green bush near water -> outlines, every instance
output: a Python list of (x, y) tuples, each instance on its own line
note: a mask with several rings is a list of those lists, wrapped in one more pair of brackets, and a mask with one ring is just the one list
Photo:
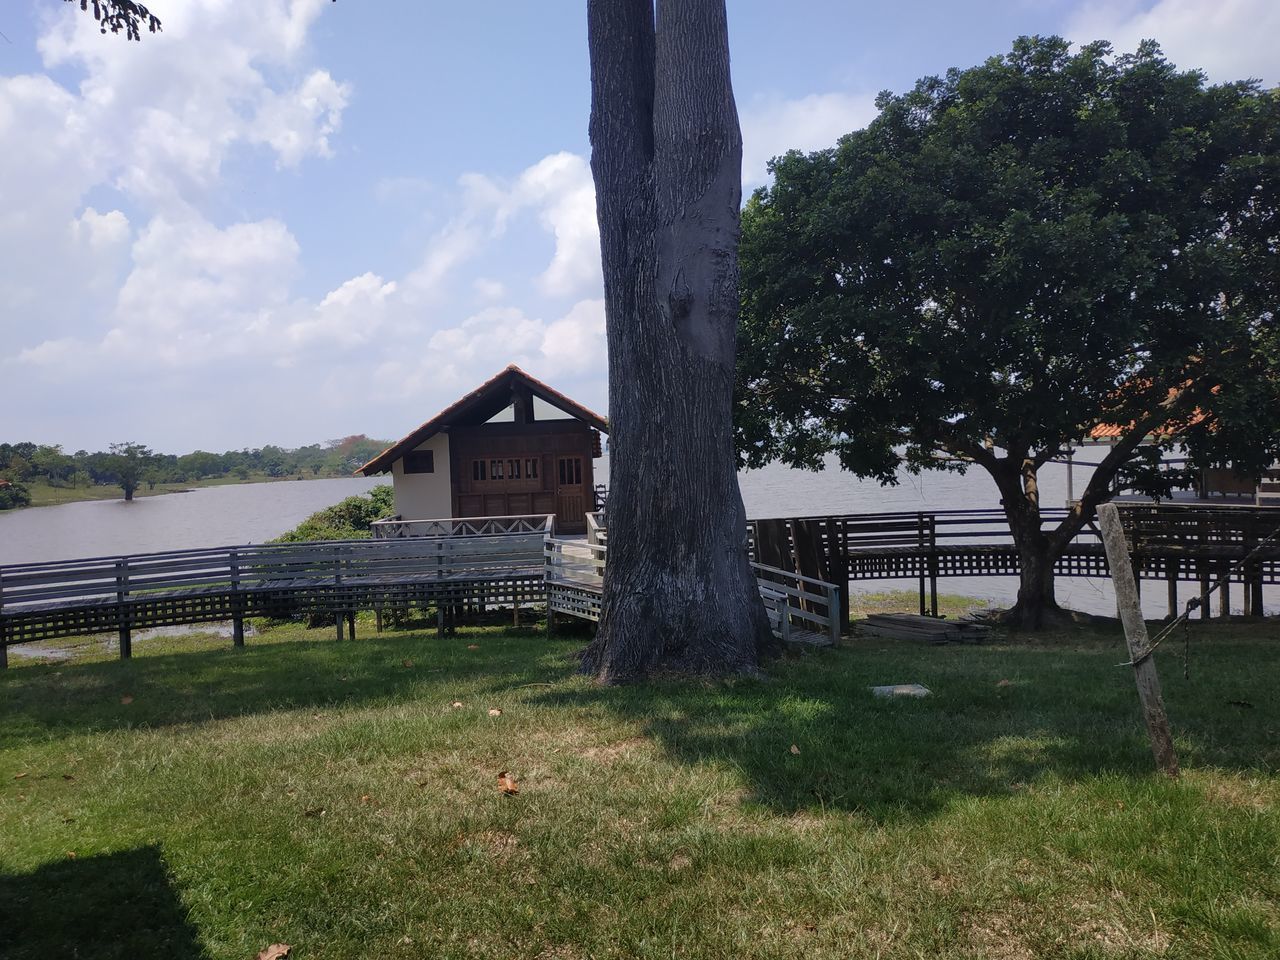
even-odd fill
[(393, 490), (390, 485), (382, 485), (365, 494), (349, 497), (332, 506), (315, 513), (296, 527), (277, 538), (274, 542), (294, 542), (324, 540), (361, 539), (370, 537), (372, 522), (394, 513)]
[(8, 483), (0, 486), (0, 510), (12, 509), (29, 505), (31, 501), (30, 493), (24, 485), (15, 483)]

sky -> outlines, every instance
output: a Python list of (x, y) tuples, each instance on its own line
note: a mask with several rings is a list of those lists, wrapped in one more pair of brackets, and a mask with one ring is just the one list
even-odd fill
[[(125, 439), (168, 452), (314, 443), (353, 434), (396, 439), (512, 362), (587, 405), (607, 413), (604, 313), (587, 130), (589, 87), (584, 0), (494, 0), (480, 5), (415, 0), (152, 0), (164, 31), (135, 43), (100, 33), (91, 18), (63, 0), (3, 0), (0, 20), (0, 441), (29, 440), (91, 451)], [(874, 117), (874, 95), (1006, 51), (1019, 34), (1059, 34), (1077, 43), (1106, 38), (1122, 51), (1154, 37), (1175, 63), (1221, 81), (1252, 77), (1280, 84), (1280, 0), (900, 0), (891, 4), (829, 0), (728, 0), (733, 73), (744, 138), (744, 188), (765, 184), (767, 159), (788, 149), (820, 150)]]

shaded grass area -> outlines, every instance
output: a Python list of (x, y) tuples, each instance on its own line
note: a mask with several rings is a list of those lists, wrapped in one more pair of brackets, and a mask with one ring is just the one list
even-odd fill
[[(1275, 624), (1195, 626), (1191, 681), (1171, 652), (1157, 655), (1185, 775), (1179, 783), (1155, 777), (1119, 635), (1079, 628), (1042, 641), (934, 648), (877, 639), (777, 662), (762, 679), (600, 689), (572, 672), (577, 639), (548, 640), (538, 632), (475, 628), (443, 640), (414, 629), (337, 644), (329, 631), (272, 628), (239, 653), (224, 639), (185, 637), (138, 645), (135, 659), (15, 665), (0, 682), (0, 956), (249, 958), (269, 942), (293, 943), (296, 957), (332, 957), (1273, 957), (1280, 951), (1280, 699), (1273, 696), (1280, 637)], [(875, 700), (868, 684), (922, 681), (935, 695), (920, 701)], [(520, 781), (519, 795), (503, 796), (495, 787), (500, 770)]]

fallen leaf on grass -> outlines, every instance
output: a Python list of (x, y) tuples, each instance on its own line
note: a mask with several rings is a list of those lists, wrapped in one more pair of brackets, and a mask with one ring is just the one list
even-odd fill
[(134, 701), (134, 697), (131, 695), (125, 695), (120, 698), (120, 703), (123, 705), (129, 705)]
[(28, 772), (23, 772), (17, 773), (14, 777), (15, 780), (22, 779), (28, 776)]
[(77, 858), (77, 855), (75, 851), (66, 851), (66, 857), (73, 860)]
[(488, 710), (488, 715), (491, 717), (497, 717), (503, 715), (503, 710), (496, 708), (492, 708)]
[(75, 779), (73, 775), (69, 774), (63, 774), (61, 778), (65, 781), (72, 781)]
[(450, 705), (454, 709), (458, 709), (464, 706), (463, 702), (459, 701), (455, 701)]
[(406, 668), (411, 668), (414, 666), (414, 662), (410, 659), (402, 659), (402, 666)]
[(478, 650), (480, 645), (476, 644), (469, 644), (467, 647), (468, 650)]
[(291, 946), (286, 944), (274, 944), (265, 948), (256, 955), (255, 960), (286, 960), (291, 954)]
[(325, 813), (325, 808), (319, 807), (304, 811), (304, 816), (313, 818), (318, 817), (322, 817)]
[(790, 753), (794, 755), (799, 755), (801, 751), (797, 744), (793, 743), (790, 747)]
[(372, 802), (372, 797), (368, 794), (362, 794), (359, 799), (361, 804), (367, 804)]
[(997, 682), (996, 687), (1007, 687), (1012, 685), (1011, 681), (1007, 679), (1002, 679)]
[(498, 789), (505, 795), (515, 795), (520, 791), (517, 782), (511, 777), (507, 771), (503, 771), (498, 774), (497, 781)]

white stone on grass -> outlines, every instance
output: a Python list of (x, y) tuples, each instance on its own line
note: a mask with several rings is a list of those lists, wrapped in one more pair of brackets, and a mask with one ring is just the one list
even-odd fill
[(910, 697), (921, 698), (931, 695), (931, 691), (926, 687), (917, 683), (909, 684), (894, 684), (869, 687), (875, 696), (887, 698), (892, 697)]

